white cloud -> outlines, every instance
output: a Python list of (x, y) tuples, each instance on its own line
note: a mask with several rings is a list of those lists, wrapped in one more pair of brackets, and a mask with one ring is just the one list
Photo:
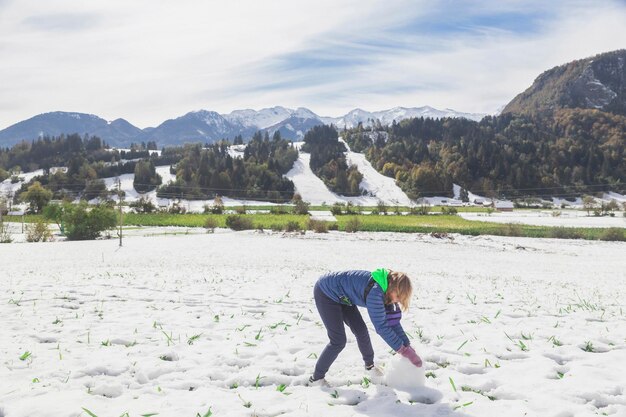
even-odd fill
[[(122, 117), (139, 126), (154, 125), (194, 109), (204, 108), (224, 112), (247, 107), (257, 108), (274, 105), (305, 106), (323, 115), (337, 115), (358, 106), (372, 110), (399, 105), (449, 107), (464, 111), (492, 111), (526, 88), (539, 73), (555, 65), (624, 46), (626, 13), (620, 2), (584, 2), (557, 7), (539, 6), (552, 14), (537, 33), (518, 34), (486, 27), (456, 35), (429, 36), (392, 31), (421, 16), (427, 16), (438, 9), (433, 2), (404, 0), (391, 2), (377, 1), (287, 0), (265, 1), (144, 0), (52, 1), (0, 1), (0, 128), (48, 110), (86, 111), (111, 119)], [(316, 68), (314, 63), (286, 70), (275, 63), (317, 49), (323, 52), (346, 53), (351, 60), (367, 57), (367, 62), (333, 69)], [(518, 11), (529, 6), (528, 2), (492, 2), (489, 10)], [(367, 46), (361, 39), (385, 41), (383, 45)], [(284, 87), (258, 88), (281, 82)], [(421, 41), (429, 47), (418, 48)]]

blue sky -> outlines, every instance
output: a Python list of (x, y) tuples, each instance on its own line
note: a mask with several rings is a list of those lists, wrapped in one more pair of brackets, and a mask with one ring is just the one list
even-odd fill
[(565, 1), (452, 1), (306, 0), (228, 1), (182, 0), (178, 2), (163, 0), (57, 0), (49, 2), (30, 0), (0, 0), (0, 129), (42, 112), (60, 110), (93, 113), (111, 120), (122, 117), (141, 127), (151, 126), (193, 110), (206, 109), (226, 113), (236, 109), (275, 106), (306, 107), (323, 116), (338, 116), (358, 107), (372, 111), (399, 106), (430, 106), (469, 112), (492, 113), (530, 85), (542, 71), (571, 60), (626, 47), (626, 2), (617, 0)]

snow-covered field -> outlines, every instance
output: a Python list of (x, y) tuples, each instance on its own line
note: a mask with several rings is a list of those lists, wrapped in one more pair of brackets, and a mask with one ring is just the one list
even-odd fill
[[(441, 240), (426, 235), (381, 233), (292, 235), (221, 231), (214, 234), (175, 235), (179, 229), (144, 229), (130, 231), (121, 249), (115, 240), (4, 245), (0, 246), (2, 332), (0, 336), (0, 417), (86, 416), (83, 407), (100, 416), (138, 416), (153, 413), (163, 416), (216, 416), (525, 416), (578, 417), (602, 415), (626, 416), (626, 327), (624, 243), (459, 236)], [(303, 386), (327, 340), (312, 300), (312, 286), (318, 276), (326, 271), (357, 268), (372, 269), (381, 266), (406, 271), (417, 284), (412, 307), (402, 320), (415, 348), (425, 361), (426, 383), (419, 399), (381, 384), (367, 384), (355, 340), (349, 336), (349, 343), (327, 375), (331, 388)], [(371, 332), (379, 365), (390, 365), (392, 356), (384, 342)]]
[[(616, 211), (614, 217), (607, 216), (597, 217), (587, 215), (587, 211), (577, 210), (557, 210), (539, 211), (517, 210), (512, 212), (495, 212), (490, 214), (484, 213), (460, 212), (459, 216), (469, 220), (502, 223), (515, 223), (542, 226), (572, 227), (595, 228), (626, 227), (626, 217), (623, 216), (623, 211)], [(560, 213), (557, 217), (552, 213)]]

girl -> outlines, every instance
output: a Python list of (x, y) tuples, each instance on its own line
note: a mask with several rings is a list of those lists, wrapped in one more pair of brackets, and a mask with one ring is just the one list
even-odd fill
[(319, 278), (314, 288), (314, 295), (316, 306), (326, 329), (330, 341), (319, 357), (313, 374), (309, 379), (309, 383), (323, 380), (328, 370), (346, 344), (345, 323), (356, 337), (366, 370), (374, 370), (374, 353), (367, 328), (357, 306), (366, 307), (372, 323), (376, 331), (393, 350), (410, 360), (413, 365), (421, 367), (422, 361), (413, 348), (400, 323), (401, 312), (397, 307), (398, 302), (405, 311), (409, 307), (412, 290), (410, 279), (404, 273), (382, 269), (371, 272), (359, 270), (329, 273)]

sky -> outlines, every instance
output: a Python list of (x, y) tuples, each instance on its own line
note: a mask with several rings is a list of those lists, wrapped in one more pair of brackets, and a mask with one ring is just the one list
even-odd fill
[(108, 120), (123, 118), (143, 129), (200, 108), (225, 113), (238, 109), (258, 109), (279, 105), (292, 108), (305, 107), (322, 116), (340, 116), (355, 108), (376, 111), (398, 106), (448, 108), (463, 112), (494, 113), (530, 85), (542, 71), (570, 61), (626, 47), (626, 0), (489, 0), (475, 1), (453, 0), (236, 0), (0, 0), (0, 129), (41, 113), (52, 111), (72, 111), (95, 114)]

